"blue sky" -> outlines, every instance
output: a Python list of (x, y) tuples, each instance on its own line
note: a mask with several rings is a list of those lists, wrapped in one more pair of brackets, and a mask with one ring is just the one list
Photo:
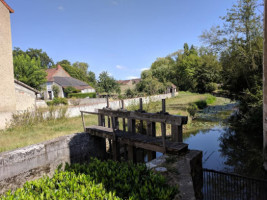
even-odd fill
[(141, 70), (150, 67), (157, 57), (163, 57), (182, 48), (185, 42), (200, 46), (199, 36), (205, 29), (209, 29), (213, 25), (222, 24), (218, 16), (223, 16), (236, 0), (23, 0), (5, 0), (15, 11), (11, 16), (12, 37), (13, 47), (19, 47), (23, 50), (30, 48), (34, 48), (43, 49), (55, 62), (66, 59), (72, 62), (78, 61), (83, 62), (87, 62), (90, 66), (89, 70), (93, 71), (97, 75), (103, 71), (107, 71), (116, 79), (127, 79), (135, 77), (140, 77)]

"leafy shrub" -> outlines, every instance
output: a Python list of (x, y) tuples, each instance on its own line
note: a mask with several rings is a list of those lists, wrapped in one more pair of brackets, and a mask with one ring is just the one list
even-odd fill
[(57, 98), (59, 94), (60, 89), (59, 88), (57, 85), (53, 85), (52, 88), (52, 90), (55, 98), (56, 97)]
[(207, 84), (206, 83), (205, 88), (206, 92), (210, 93), (218, 89), (217, 84), (212, 82)]
[(96, 98), (96, 93), (71, 93), (67, 96), (70, 98), (72, 97), (81, 98), (86, 98), (87, 97), (92, 98)]
[(48, 106), (61, 105), (59, 104), (68, 105), (68, 103), (67, 99), (63, 98), (58, 97), (60, 98), (55, 98), (51, 101), (46, 102)]
[(150, 170), (148, 170), (144, 164), (135, 165), (131, 163), (119, 163), (111, 160), (103, 162), (96, 159), (92, 159), (89, 164), (74, 164), (70, 166), (67, 164), (64, 171), (57, 170), (52, 178), (45, 177), (41, 179), (25, 183), (23, 187), (13, 192), (10, 191), (1, 197), (1, 199), (76, 199), (129, 199), (134, 200), (141, 199), (172, 199), (177, 192), (177, 188), (168, 186), (163, 176), (155, 173)]
[(203, 109), (207, 107), (207, 102), (204, 100), (200, 100), (196, 102), (195, 103), (199, 109)]
[(69, 86), (65, 88), (64, 87), (64, 91), (67, 95), (67, 96), (71, 93), (77, 93), (81, 91), (76, 89), (76, 88)]
[(187, 109), (187, 113), (188, 112), (190, 116), (194, 118), (196, 113), (197, 113), (198, 109), (198, 107), (195, 103), (191, 103), (191, 105), (190, 103)]
[(211, 95), (208, 95), (206, 101), (207, 104), (212, 104), (216, 101), (216, 97)]
[(135, 95), (134, 91), (129, 88), (125, 91), (125, 96), (129, 98), (133, 98)]

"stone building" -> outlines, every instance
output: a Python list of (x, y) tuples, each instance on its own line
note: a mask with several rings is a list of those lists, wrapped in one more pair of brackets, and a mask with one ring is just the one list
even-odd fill
[(10, 13), (14, 12), (7, 4), (4, 0), (0, 0), (0, 72), (1, 76), (0, 83), (0, 112), (11, 112), (16, 110), (15, 88), (14, 79), (13, 65), (12, 46), (11, 34)]
[(86, 83), (80, 80), (76, 79), (72, 77), (59, 65), (55, 68), (48, 69), (46, 70), (47, 74), (46, 80), (47, 78), (46, 86), (46, 90), (44, 94), (44, 98), (47, 99), (52, 99), (54, 98), (53, 89), (53, 85), (57, 86), (59, 88), (59, 92), (58, 96), (61, 97), (66, 97), (66, 95), (64, 92), (64, 88), (71, 87), (72, 87), (80, 91), (82, 92), (80, 93), (91, 93), (95, 92), (95, 89), (90, 86)]

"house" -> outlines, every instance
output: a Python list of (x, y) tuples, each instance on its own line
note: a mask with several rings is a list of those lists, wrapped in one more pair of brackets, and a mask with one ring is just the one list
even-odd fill
[(135, 85), (141, 81), (141, 79), (131, 79), (129, 80), (122, 80), (116, 81), (119, 83), (121, 90), (122, 94), (123, 92), (124, 94), (127, 89), (131, 89), (131, 90), (135, 88)]
[(177, 91), (177, 87), (173, 84), (172, 84), (166, 88), (166, 93), (176, 93)]
[(68, 87), (72, 87), (80, 91), (82, 92), (80, 93), (90, 93), (95, 92), (95, 89), (88, 85), (87, 83), (80, 80), (76, 79), (72, 77), (59, 65), (55, 68), (48, 69), (46, 70), (47, 74), (46, 80), (47, 78), (46, 86), (46, 90), (44, 94), (44, 98), (47, 99), (53, 99), (54, 97), (53, 89), (53, 85), (57, 86), (59, 88), (59, 92), (58, 96), (61, 97), (67, 97), (65, 91), (64, 93), (64, 89)]

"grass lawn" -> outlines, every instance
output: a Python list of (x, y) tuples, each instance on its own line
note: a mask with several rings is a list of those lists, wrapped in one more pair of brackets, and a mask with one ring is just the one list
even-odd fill
[[(84, 131), (83, 130), (81, 117), (73, 117), (75, 118), (70, 118), (54, 120), (51, 120), (34, 124), (30, 126), (20, 126), (9, 129), (4, 131), (0, 131), (0, 152), (11, 150), (21, 147), (42, 142), (48, 140), (61, 136), (66, 135)], [(208, 95), (204, 94), (198, 94), (186, 92), (180, 92), (178, 96), (174, 98), (166, 99), (166, 111), (170, 113), (170, 114), (183, 115), (187, 116), (188, 114), (186, 110), (188, 104), (197, 101), (206, 99)], [(150, 112), (157, 112), (161, 111), (161, 102), (155, 102), (143, 106), (146, 111)], [(97, 115), (85, 115), (85, 125), (97, 125)], [(221, 105), (226, 104), (230, 102), (228, 99), (217, 97), (213, 105)], [(189, 131), (194, 128), (196, 128), (192, 124), (186, 126), (185, 132)], [(134, 106), (130, 106), (130, 110), (138, 109), (138, 106), (132, 105)], [(157, 124), (157, 130), (160, 131), (160, 126), (161, 125)], [(167, 126), (167, 133), (170, 132), (169, 128)], [(159, 134), (159, 132), (156, 133)]]

